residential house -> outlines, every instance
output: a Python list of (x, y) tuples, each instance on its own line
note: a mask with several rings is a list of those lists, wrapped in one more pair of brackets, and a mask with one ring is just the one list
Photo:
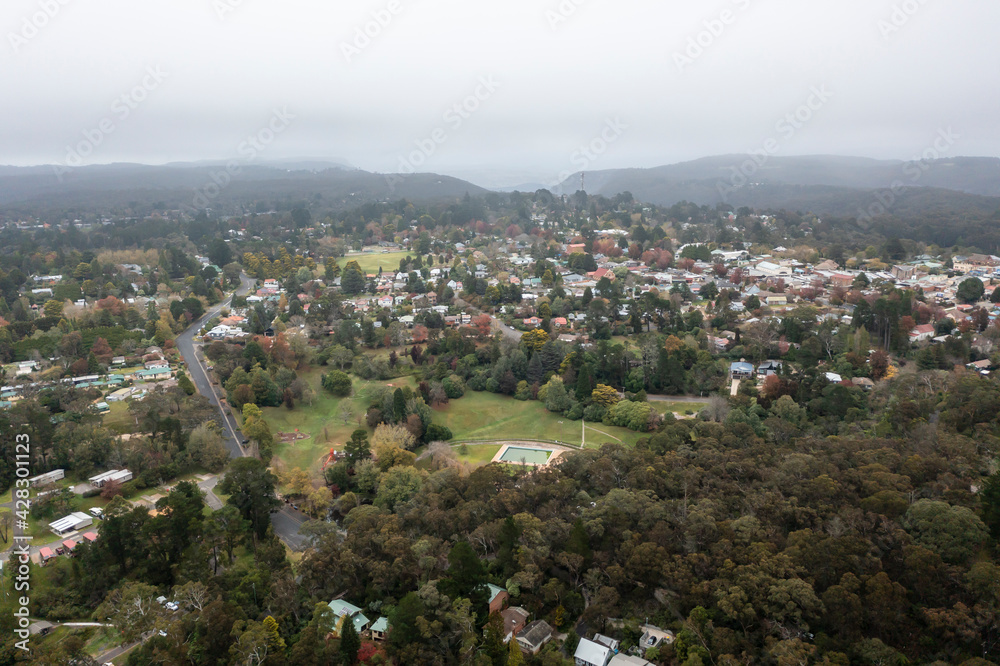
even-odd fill
[(830, 281), (831, 285), (835, 287), (850, 288), (852, 285), (855, 278), (850, 275), (838, 273), (831, 276)]
[(788, 300), (786, 294), (769, 292), (765, 291), (760, 291), (757, 295), (760, 302), (769, 306), (782, 306), (787, 305)]
[(764, 276), (769, 277), (789, 276), (793, 273), (790, 268), (766, 261), (761, 261), (755, 268)]
[(132, 472), (126, 469), (120, 470), (114, 469), (89, 478), (90, 484), (97, 488), (102, 488), (109, 482), (125, 483), (133, 478)]
[(956, 271), (960, 271), (964, 273), (976, 272), (991, 272), (1000, 262), (996, 257), (978, 254), (974, 254), (966, 256), (957, 256), (953, 258), (953, 266)]
[(524, 319), (523, 322), (524, 325), (531, 328), (536, 328), (541, 325), (542, 321), (539, 317), (533, 315), (532, 317)]
[(63, 536), (76, 531), (92, 524), (94, 519), (89, 515), (81, 512), (75, 512), (65, 517), (50, 523), (49, 527), (52, 532), (58, 536)]
[(582, 637), (574, 654), (574, 660), (575, 666), (607, 666), (614, 652), (609, 647)]
[(386, 617), (379, 617), (371, 626), (370, 631), (372, 640), (377, 641), (381, 641), (385, 639), (388, 633), (390, 626)]
[(504, 622), (504, 629), (505, 641), (517, 635), (526, 625), (529, 614), (526, 610), (520, 607), (510, 607), (501, 612), (501, 616)]
[(754, 377), (754, 368), (752, 364), (744, 362), (733, 362), (730, 366), (730, 376), (734, 379), (748, 379)]
[(142, 381), (156, 381), (170, 378), (171, 374), (169, 367), (154, 367), (156, 368), (142, 369), (133, 373), (133, 378)]
[(865, 392), (872, 390), (875, 385), (871, 379), (862, 377), (856, 377), (851, 380), (854, 386), (862, 388)]
[(65, 469), (57, 469), (47, 473), (35, 476), (28, 479), (28, 482), (31, 487), (35, 487), (44, 486), (62, 479), (65, 478)]
[(782, 361), (768, 360), (758, 366), (757, 371), (758, 376), (765, 377), (778, 374), (781, 370), (782, 366)]
[(552, 639), (553, 633), (552, 627), (543, 620), (536, 620), (524, 627), (520, 632), (516, 634), (516, 641), (521, 650), (528, 655), (536, 655), (546, 643)]
[(988, 375), (992, 366), (991, 360), (987, 359), (977, 361), (966, 364), (966, 367), (976, 371), (984, 375)]
[(728, 347), (731, 341), (724, 337), (717, 337), (709, 335), (707, 338), (710, 345), (717, 351), (725, 351)]
[(661, 629), (654, 625), (645, 624), (639, 628), (644, 630), (639, 642), (639, 648), (644, 651), (651, 648), (659, 647), (660, 645), (673, 643), (675, 637), (672, 631)]
[(616, 654), (609, 663), (608, 666), (654, 666), (652, 663), (640, 657), (622, 654)]
[(934, 326), (930, 324), (926, 324), (922, 325), (917, 325), (909, 334), (910, 342), (917, 343), (929, 340), (933, 338), (935, 333)]
[(489, 613), (499, 613), (505, 608), (509, 599), (509, 593), (505, 589), (492, 584), (488, 584), (489, 602)]
[(361, 609), (343, 600), (338, 599), (329, 602), (329, 606), (338, 620), (336, 620), (332, 632), (335, 636), (339, 636), (340, 631), (343, 621), (350, 619), (359, 635), (366, 630), (367, 630), (370, 624), (370, 620), (362, 614)]

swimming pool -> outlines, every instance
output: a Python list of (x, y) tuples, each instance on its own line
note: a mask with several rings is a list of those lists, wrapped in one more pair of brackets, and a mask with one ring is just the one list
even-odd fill
[(523, 462), (528, 464), (541, 465), (547, 463), (552, 455), (553, 451), (545, 449), (512, 446), (508, 446), (499, 458), (500, 461), (514, 463), (518, 463)]

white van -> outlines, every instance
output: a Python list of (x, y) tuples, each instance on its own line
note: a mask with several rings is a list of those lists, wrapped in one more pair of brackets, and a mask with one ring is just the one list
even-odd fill
[(99, 507), (93, 507), (89, 509), (89, 513), (94, 517), (99, 519), (103, 519), (103, 510)]

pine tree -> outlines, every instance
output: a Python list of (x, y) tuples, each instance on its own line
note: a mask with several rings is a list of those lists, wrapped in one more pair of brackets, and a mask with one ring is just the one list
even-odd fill
[(361, 642), (351, 617), (345, 616), (342, 621), (339, 650), (346, 664), (352, 665), (357, 663), (357, 653), (361, 646)]
[(591, 371), (589, 365), (585, 364), (581, 366), (575, 389), (575, 393), (577, 400), (581, 401), (589, 399), (593, 391), (594, 385)]

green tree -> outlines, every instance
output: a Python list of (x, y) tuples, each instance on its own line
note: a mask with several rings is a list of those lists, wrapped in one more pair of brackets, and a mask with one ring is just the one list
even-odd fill
[(222, 494), (229, 495), (227, 502), (238, 510), (243, 518), (249, 522), (257, 538), (261, 539), (265, 536), (270, 520), (270, 513), (281, 505), (275, 496), (277, 479), (267, 468), (263, 462), (254, 458), (239, 458), (233, 461), (218, 487)]
[(345, 373), (339, 370), (335, 370), (322, 376), (321, 383), (322, 387), (335, 396), (341, 397), (345, 397), (350, 395), (352, 391), (352, 383), (350, 377)]
[(177, 382), (179, 387), (188, 395), (193, 395), (196, 391), (196, 387), (184, 371), (178, 371), (177, 376)]
[(918, 543), (939, 554), (945, 561), (958, 564), (966, 561), (984, 542), (988, 532), (986, 526), (970, 509), (960, 506), (953, 506), (943, 501), (921, 499), (911, 505), (905, 516), (904, 525)]
[(345, 452), (349, 465), (354, 466), (362, 461), (371, 457), (371, 448), (369, 443), (367, 431), (363, 429), (356, 429), (352, 434), (349, 440), (345, 444)]
[(122, 637), (124, 644), (138, 640), (143, 634), (153, 629), (156, 621), (162, 611), (160, 605), (155, 601), (158, 594), (156, 588), (141, 582), (126, 582), (120, 587), (111, 591), (96, 611), (96, 617), (109, 618)]
[(979, 495), (981, 506), (982, 519), (984, 523), (989, 530), (994, 540), (1000, 541), (1000, 472), (995, 472), (986, 481)]
[(361, 293), (365, 290), (366, 284), (366, 277), (359, 265), (357, 261), (351, 261), (347, 263), (341, 275), (341, 288), (343, 292), (348, 295), (356, 295)]
[(985, 288), (983, 282), (978, 278), (969, 278), (964, 280), (960, 283), (956, 292), (956, 297), (964, 303), (975, 303), (981, 300), (985, 292)]
[(357, 663), (357, 659), (358, 651), (361, 646), (361, 642), (353, 622), (352, 618), (345, 616), (342, 620), (342, 624), (340, 632), (340, 639), (339, 650), (345, 664), (352, 665)]
[(459, 541), (452, 548), (448, 556), (449, 567), (448, 576), (440, 585), (440, 589), (454, 599), (465, 598), (472, 600), (478, 611), (485, 615), (488, 600), (486, 592), (486, 570), (484, 564), (467, 541)]

